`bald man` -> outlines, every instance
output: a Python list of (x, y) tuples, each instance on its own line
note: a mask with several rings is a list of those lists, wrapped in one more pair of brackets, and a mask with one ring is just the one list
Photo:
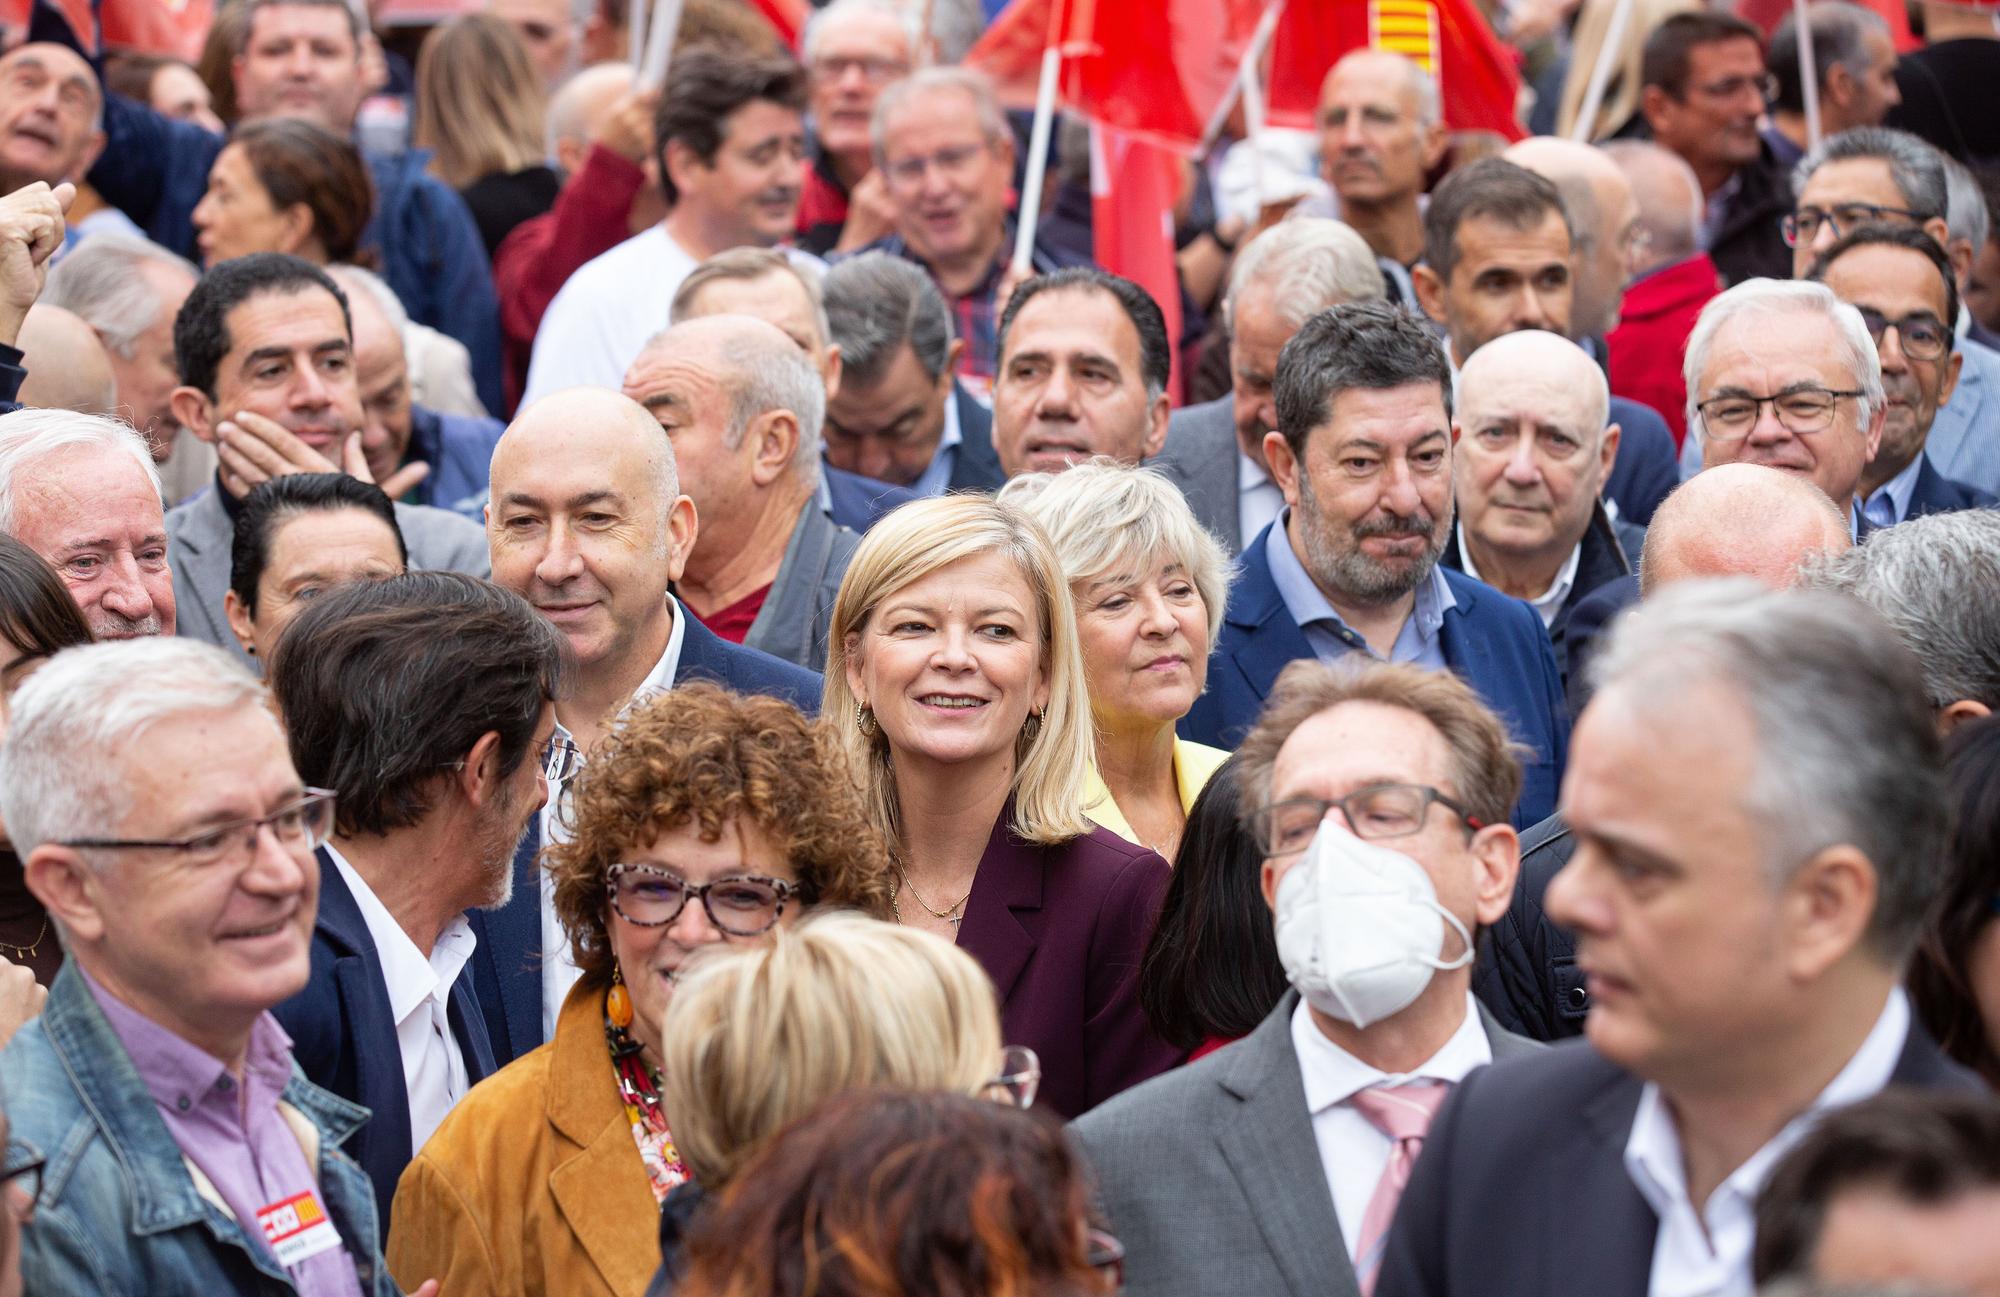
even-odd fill
[(28, 360), (28, 372), (17, 397), (23, 407), (71, 410), (80, 413), (108, 416), (118, 413), (118, 387), (111, 359), (93, 327), (79, 316), (60, 307), (37, 302), (26, 315), (16, 344)]
[[(492, 453), (487, 528), (495, 581), (525, 598), (568, 639), (577, 669), (574, 686), (557, 707), (558, 735), (588, 754), (630, 700), (698, 677), (714, 680), (740, 692), (774, 694), (812, 713), (818, 707), (819, 676), (755, 650), (728, 643), (704, 627), (670, 592), (698, 541), (698, 510), (683, 492), (674, 444), (648, 409), (613, 391), (579, 388), (558, 391), (522, 410)], [(553, 830), (546, 808), (519, 845), (513, 898), (504, 909), (480, 916), (477, 978), (498, 993), (482, 997), (490, 1039), (501, 1065), (545, 1042), (576, 975), (534, 857)]]
[(834, 598), (861, 537), (836, 523), (821, 493), (821, 430), (825, 406), (823, 379), (799, 344), (771, 323), (746, 315), (723, 314), (683, 320), (649, 341), (625, 376), (624, 394), (654, 416), (672, 444), (683, 488), (701, 522), (699, 538), (690, 546), (676, 590), (685, 605), (723, 640), (764, 650), (807, 669), (824, 660)]
[(1600, 340), (1616, 325), (1625, 288), (1636, 270), (1633, 254), (1642, 227), (1640, 207), (1633, 188), (1622, 169), (1594, 145), (1542, 135), (1521, 141), (1505, 150), (1503, 157), (1552, 181), (1561, 193), (1573, 231), (1572, 253), (1573, 281), (1570, 332), (1575, 338)]
[(1645, 531), (1608, 517), (1601, 496), (1617, 454), (1621, 428), (1608, 420), (1609, 394), (1603, 373), (1578, 345), (1552, 332), (1531, 330), (1502, 335), (1474, 352), (1461, 371), (1453, 428), (1452, 466), (1458, 523), (1441, 561), (1531, 605), (1549, 630), (1559, 666), (1567, 676), (1566, 630), (1575, 606), (1593, 591), (1632, 572)]
[[(1686, 445), (1685, 382), (1678, 362), (1699, 312), (1721, 289), (1719, 272), (1701, 244), (1706, 207), (1695, 172), (1682, 157), (1650, 141), (1622, 140), (1609, 142), (1601, 151), (1626, 175), (1640, 212), (1640, 234), (1633, 246), (1632, 279), (1624, 296), (1617, 326), (1606, 337), (1612, 393), (1644, 403), (1662, 413), (1679, 448)], [(1698, 453), (1684, 471), (1698, 470)]]
[[(1587, 643), (1578, 641), (1588, 619), (1592, 632), (1637, 597), (1642, 580), (1647, 593), (1677, 581), (1730, 576), (1750, 577), (1774, 588), (1790, 588), (1810, 561), (1851, 548), (1847, 517), (1805, 478), (1760, 465), (1734, 464), (1707, 469), (1678, 488), (1660, 507), (1646, 533), (1640, 575), (1605, 586), (1579, 609), (1571, 624), (1571, 715), (1579, 715), (1588, 695), (1577, 683), (1588, 674)], [(1590, 994), (1574, 961), (1573, 938), (1546, 919), (1541, 901), (1550, 879), (1567, 863), (1574, 846), (1568, 828), (1558, 814), (1522, 834), (1522, 864), (1512, 905), (1500, 922), (1481, 936), (1482, 956), (1475, 964), (1474, 992), (1504, 1027), (1537, 1039), (1552, 1040), (1581, 1034)]]

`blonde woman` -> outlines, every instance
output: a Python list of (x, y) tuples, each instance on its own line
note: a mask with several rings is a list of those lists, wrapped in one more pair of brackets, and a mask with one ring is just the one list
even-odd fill
[(938, 936), (848, 912), (816, 916), (759, 947), (716, 949), (691, 962), (670, 1002), (663, 1027), (663, 1089), (673, 1097), (672, 1122), (690, 1182), (668, 1196), (661, 1220), (662, 1272), (651, 1291), (665, 1294), (678, 1274), (679, 1243), (700, 1204), (726, 1189), (739, 1171), (779, 1129), (836, 1094), (866, 1087), (987, 1094), (1005, 1077), (1022, 1077), (1033, 1055), (1004, 1059), (994, 987), (975, 959)]
[(417, 64), (414, 143), (435, 153), (428, 170), (460, 192), (479, 227), (489, 259), (516, 225), (551, 210), (561, 187), (560, 177), (548, 163), (545, 129), (546, 104), (544, 83), (520, 37), (508, 23), (487, 14), (472, 14), (439, 25), (424, 41)]
[(1069, 1118), (1177, 1062), (1177, 1052), (1153, 1035), (1136, 1000), (1136, 973), (1169, 875), (1163, 858), (1090, 824), (1081, 806), (1091, 752), (1090, 715), (1068, 586), (1045, 532), (1017, 509), (970, 494), (914, 502), (889, 514), (863, 538), (834, 604), (821, 724), (833, 727), (851, 758), (867, 812), (890, 845), (895, 918), (955, 941), (982, 964), (1000, 992), (1003, 1030), (1010, 1041), (1033, 1048), (1042, 1059), (1044, 1101)]
[(1017, 476), (999, 493), (1001, 502), (1017, 506), (1040, 522), (1052, 539), (1073, 599), (1095, 733), (1094, 760), (1086, 778), (1084, 812), (1097, 823), (1170, 859), (1177, 853), (1189, 807), (1228, 753), (1176, 737), (1174, 728), (1204, 689), (1210, 645), (1221, 625), (1229, 580), (1228, 558), (1217, 541), (1200, 526), (1180, 490), (1158, 472), (1101, 459), (1055, 474)]

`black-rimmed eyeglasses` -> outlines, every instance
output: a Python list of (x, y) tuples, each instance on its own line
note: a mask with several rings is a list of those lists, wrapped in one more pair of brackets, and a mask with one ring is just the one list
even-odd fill
[(1808, 435), (1826, 430), (1832, 425), (1839, 398), (1860, 398), (1866, 394), (1859, 390), (1832, 390), (1807, 384), (1768, 396), (1739, 393), (1719, 395), (1699, 403), (1696, 408), (1707, 436), (1719, 441), (1737, 441), (1746, 438), (1756, 428), (1762, 406), (1771, 405), (1780, 424), (1795, 435)]
[(1952, 335), (1948, 327), (1931, 314), (1922, 311), (1893, 319), (1869, 307), (1857, 307), (1871, 337), (1879, 348), (1887, 331), (1895, 329), (1903, 355), (1908, 359), (1922, 361), (1936, 360), (1945, 354), (1951, 344)]
[(280, 844), (314, 850), (325, 842), (334, 821), (336, 793), (332, 790), (308, 787), (303, 796), (266, 816), (233, 821), (197, 835), (179, 839), (107, 839), (87, 838), (63, 840), (58, 845), (79, 849), (108, 850), (152, 850), (175, 851), (200, 862), (216, 861), (232, 855), (242, 858), (254, 856), (259, 835), (268, 827)]
[(559, 734), (552, 734), (538, 752), (543, 775), (552, 784), (565, 783), (576, 774), (583, 764), (583, 753), (570, 739)]
[(716, 879), (705, 885), (695, 885), (667, 870), (651, 865), (621, 863), (609, 867), (606, 883), (612, 908), (626, 921), (641, 927), (658, 927), (674, 922), (691, 897), (699, 900), (714, 926), (726, 934), (743, 937), (758, 936), (776, 924), (787, 901), (799, 891), (794, 883), (757, 875), (738, 875)]
[(1851, 202), (1830, 208), (1805, 207), (1781, 217), (1781, 232), (1787, 245), (1795, 248), (1811, 244), (1817, 237), (1822, 224), (1830, 225), (1834, 238), (1841, 238), (1860, 225), (1880, 223), (1887, 216), (1901, 217), (1912, 222), (1920, 222), (1925, 219), (1922, 214), (1909, 209)]
[(1268, 859), (1286, 856), (1305, 850), (1331, 810), (1338, 809), (1354, 836), (1368, 841), (1413, 835), (1422, 828), (1431, 803), (1438, 803), (1458, 815), (1471, 830), (1485, 827), (1484, 822), (1470, 814), (1461, 803), (1428, 785), (1387, 783), (1362, 788), (1341, 799), (1293, 798), (1266, 805), (1251, 817), (1250, 828), (1260, 850)]

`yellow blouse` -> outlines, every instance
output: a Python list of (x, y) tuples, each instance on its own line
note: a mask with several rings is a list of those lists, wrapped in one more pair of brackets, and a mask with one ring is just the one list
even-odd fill
[[(1195, 799), (1214, 772), (1232, 754), (1223, 750), (1177, 738), (1174, 745), (1173, 763), (1178, 793), (1184, 813), (1190, 809)], [(1085, 812), (1094, 822), (1136, 845), (1151, 846), (1139, 838), (1112, 797), (1093, 760), (1086, 772), (1083, 800)]]

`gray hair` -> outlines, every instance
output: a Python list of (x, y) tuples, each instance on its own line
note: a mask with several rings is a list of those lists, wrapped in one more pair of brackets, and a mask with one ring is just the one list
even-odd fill
[(1714, 339), (1722, 327), (1740, 315), (1820, 314), (1833, 326), (1849, 369), (1863, 395), (1856, 400), (1858, 425), (1864, 429), (1885, 403), (1879, 354), (1857, 308), (1840, 301), (1824, 284), (1814, 281), (1749, 279), (1720, 294), (1703, 307), (1686, 345), (1683, 376), (1687, 394), (1686, 419), (1688, 428), (1703, 435), (1698, 407), (1703, 397), (1699, 386)]
[(1876, 873), (1877, 897), (1866, 938), (1876, 953), (1894, 965), (1904, 961), (1916, 942), (1929, 907), (1944, 885), (1945, 790), (1941, 747), (1917, 658), (1882, 621), (1850, 599), (1824, 591), (1771, 591), (1748, 579), (1675, 583), (1646, 598), (1615, 624), (1591, 669), (1599, 699), (1615, 688), (1635, 707), (1655, 713), (1681, 708), (1696, 689), (1720, 684), (1748, 716), (1756, 735), (1753, 775), (1740, 792), (1742, 810), (1761, 828), (1766, 873), (1777, 886), (1820, 850), (1847, 843), (1864, 853)]
[[(1812, 37), (1816, 85), (1824, 90), (1832, 68), (1839, 65), (1858, 79), (1868, 72), (1871, 60), (1867, 44), (1870, 35), (1889, 36), (1888, 24), (1882, 15), (1847, 0), (1820, 0), (1807, 9)], [(1779, 78), (1780, 91), (1772, 107), (1790, 111), (1803, 111), (1803, 93), (1799, 81), (1800, 53), (1795, 11), (1788, 9), (1772, 32), (1767, 56), (1768, 64)]]
[(1968, 168), (1950, 156), (1943, 154), (1947, 188), (1947, 206), (1946, 219), (1949, 240), (1967, 242), (1975, 254), (1984, 247), (1991, 234), (1991, 215), (1978, 181)]
[(42, 844), (80, 837), (115, 836), (132, 808), (132, 794), (121, 768), (144, 760), (141, 741), (148, 728), (180, 716), (267, 707), (266, 688), (221, 648), (177, 636), (143, 638), (78, 646), (56, 653), (11, 696), (7, 734), (0, 744), (0, 811), (17, 852), (24, 856)]
[(407, 310), (392, 287), (377, 274), (361, 267), (343, 263), (326, 266), (327, 274), (339, 284), (351, 299), (363, 292), (378, 306), (398, 335), (407, 339), (411, 323)]
[(1816, 556), (1807, 566), (1805, 580), (1814, 585), (1847, 593), (1869, 606), (1900, 636), (1921, 662), (1929, 702), (1939, 710), (1961, 700), (1976, 701), (2000, 712), (2000, 601), (1991, 596), (2000, 589), (2000, 513), (1976, 509), (1923, 516), (1871, 534), (1863, 545), (1842, 553)]
[(916, 97), (943, 91), (955, 92), (969, 97), (982, 134), (989, 144), (1011, 142), (1013, 134), (998, 100), (993, 83), (985, 74), (968, 68), (953, 66), (934, 66), (923, 69), (887, 87), (877, 99), (871, 123), (871, 138), (877, 167), (886, 164), (887, 121)]
[(1162, 556), (1180, 564), (1204, 600), (1211, 645), (1221, 631), (1232, 571), (1225, 549), (1199, 522), (1179, 488), (1155, 468), (1126, 465), (1100, 456), (1059, 474), (1031, 473), (1013, 477), (998, 491), (996, 502), (1017, 507), (1041, 524), (1054, 544), (1066, 580), (1079, 598), (1087, 585), (1100, 580), (1123, 580), (1143, 575)]
[[(758, 321), (764, 328), (747, 329), (719, 341), (721, 377), (729, 392), (730, 408), (724, 443), (732, 448), (739, 446), (751, 423), (760, 415), (779, 409), (790, 411), (799, 423), (799, 441), (791, 468), (803, 482), (815, 484), (820, 480), (820, 461), (826, 401), (824, 381), (803, 352), (774, 326)], [(674, 330), (678, 323), (651, 338), (640, 351), (642, 356), (659, 347), (675, 346)]]
[(944, 372), (954, 334), (950, 311), (934, 281), (924, 270), (907, 260), (875, 250), (835, 263), (828, 271), (820, 287), (831, 340), (840, 344), (844, 378), (863, 387), (878, 382), (906, 342), (922, 370), (934, 381)]
[(617, 77), (626, 89), (630, 89), (636, 74), (631, 64), (623, 62), (604, 62), (587, 67), (569, 78), (554, 94), (548, 105), (545, 127), (547, 155), (552, 159), (556, 156), (558, 144), (565, 140), (584, 140), (589, 128), (589, 117), (586, 109), (592, 93), (600, 84)]
[[(1700, 183), (1691, 166), (1677, 154), (1649, 140), (1624, 139), (1608, 141), (1598, 147), (1624, 171), (1638, 198), (1642, 225), (1650, 232), (1654, 258), (1663, 261), (1680, 261), (1702, 250), (1702, 230), (1707, 216)], [(1676, 173), (1684, 180), (1685, 204), (1669, 203), (1659, 191), (1663, 180), (1662, 171)]]
[(1810, 177), (1825, 163), (1846, 160), (1876, 159), (1887, 163), (1893, 182), (1904, 198), (1905, 204), (1920, 221), (1947, 216), (1948, 193), (1942, 152), (1916, 136), (1892, 128), (1864, 126), (1850, 129), (1828, 138), (1798, 162), (1793, 173), (1793, 193), (1802, 193)]
[(1295, 216), (1280, 222), (1249, 242), (1233, 261), (1224, 308), (1231, 319), (1238, 301), (1251, 284), (1270, 285), (1274, 292), (1274, 305), (1285, 325), (1294, 331), (1315, 314), (1345, 302), (1385, 299), (1386, 286), (1372, 250), (1352, 228), (1334, 219)]
[(776, 249), (740, 245), (717, 253), (699, 264), (682, 279), (670, 303), (669, 322), (675, 324), (692, 317), (688, 313), (701, 291), (709, 285), (721, 281), (751, 282), (773, 275), (788, 275), (799, 284), (808, 299), (822, 348), (831, 340), (831, 331), (817, 275), (791, 260), (789, 256)]
[(15, 490), (28, 472), (58, 453), (78, 448), (91, 448), (124, 453), (140, 468), (165, 507), (159, 474), (144, 438), (129, 425), (116, 419), (61, 409), (20, 409), (0, 416), (0, 532), (14, 534), (17, 522)]
[(165, 302), (140, 270), (149, 261), (184, 271), (192, 282), (201, 273), (190, 261), (147, 239), (116, 231), (93, 234), (50, 269), (41, 302), (66, 309), (84, 319), (99, 335), (107, 348), (123, 358), (132, 359), (139, 336), (158, 323)]
[(813, 12), (806, 22), (801, 41), (801, 60), (810, 66), (819, 39), (824, 30), (849, 15), (869, 13), (886, 15), (894, 19), (905, 37), (909, 60), (914, 63), (922, 48), (922, 16), (918, 7), (895, 0), (833, 0), (828, 5)]

